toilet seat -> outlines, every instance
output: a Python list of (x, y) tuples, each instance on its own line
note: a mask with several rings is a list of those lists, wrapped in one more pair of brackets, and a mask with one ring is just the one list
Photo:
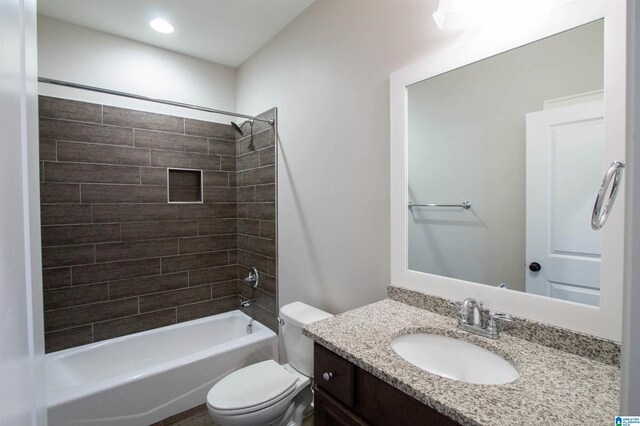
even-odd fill
[(230, 374), (214, 385), (207, 395), (207, 402), (210, 408), (225, 416), (232, 416), (254, 412), (275, 404), (289, 396), (296, 389), (297, 377), (282, 366), (272, 360), (268, 360), (245, 367)]

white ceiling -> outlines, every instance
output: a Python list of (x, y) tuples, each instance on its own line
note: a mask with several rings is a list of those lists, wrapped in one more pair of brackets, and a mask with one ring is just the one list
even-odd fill
[[(38, 0), (38, 13), (64, 21), (102, 31), (229, 66), (236, 67), (255, 52), (311, 4), (315, 0)], [(156, 18), (166, 19), (176, 28), (173, 34), (161, 34), (150, 28), (149, 21)]]

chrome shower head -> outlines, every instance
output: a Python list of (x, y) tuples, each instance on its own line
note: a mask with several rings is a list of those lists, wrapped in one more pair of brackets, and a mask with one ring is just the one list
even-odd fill
[(243, 132), (242, 128), (246, 123), (250, 123), (252, 129), (253, 121), (254, 120), (247, 120), (245, 121), (239, 125), (236, 123), (232, 121), (231, 124), (234, 129), (240, 136), (244, 136), (244, 132)]

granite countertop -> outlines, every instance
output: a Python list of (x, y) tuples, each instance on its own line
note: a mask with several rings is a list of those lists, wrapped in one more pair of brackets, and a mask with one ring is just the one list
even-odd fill
[[(303, 333), (318, 343), (393, 386), (463, 425), (530, 425), (565, 424), (598, 425), (611, 424), (618, 410), (620, 374), (619, 368), (511, 336), (505, 333), (496, 341), (457, 330), (455, 319), (387, 299), (306, 326)], [(511, 362), (520, 374), (520, 378), (511, 383), (499, 385), (482, 385), (460, 382), (432, 374), (410, 364), (393, 351), (390, 344), (393, 337), (414, 332), (422, 332), (445, 335), (468, 341), (500, 355)]]

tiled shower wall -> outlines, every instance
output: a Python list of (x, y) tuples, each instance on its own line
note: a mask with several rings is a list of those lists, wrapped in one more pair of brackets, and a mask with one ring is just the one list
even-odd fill
[[(40, 142), (43, 264), (46, 348), (49, 352), (236, 309), (238, 301), (239, 240), (246, 237), (239, 230), (236, 178), (242, 179), (250, 170), (236, 171), (236, 135), (229, 125), (47, 97), (40, 97)], [(204, 202), (200, 204), (167, 204), (167, 167), (204, 169)], [(272, 298), (256, 297), (264, 308), (254, 307), (257, 316), (262, 313), (274, 316), (275, 284), (275, 248), (272, 269), (267, 271), (273, 279)], [(265, 171), (259, 169), (257, 183), (266, 178)], [(275, 225), (275, 195), (271, 219)], [(273, 141), (262, 149), (276, 149)], [(255, 252), (242, 250), (245, 259)], [(263, 254), (255, 253), (256, 260), (266, 258)], [(244, 155), (250, 155), (255, 146), (250, 146)]]

